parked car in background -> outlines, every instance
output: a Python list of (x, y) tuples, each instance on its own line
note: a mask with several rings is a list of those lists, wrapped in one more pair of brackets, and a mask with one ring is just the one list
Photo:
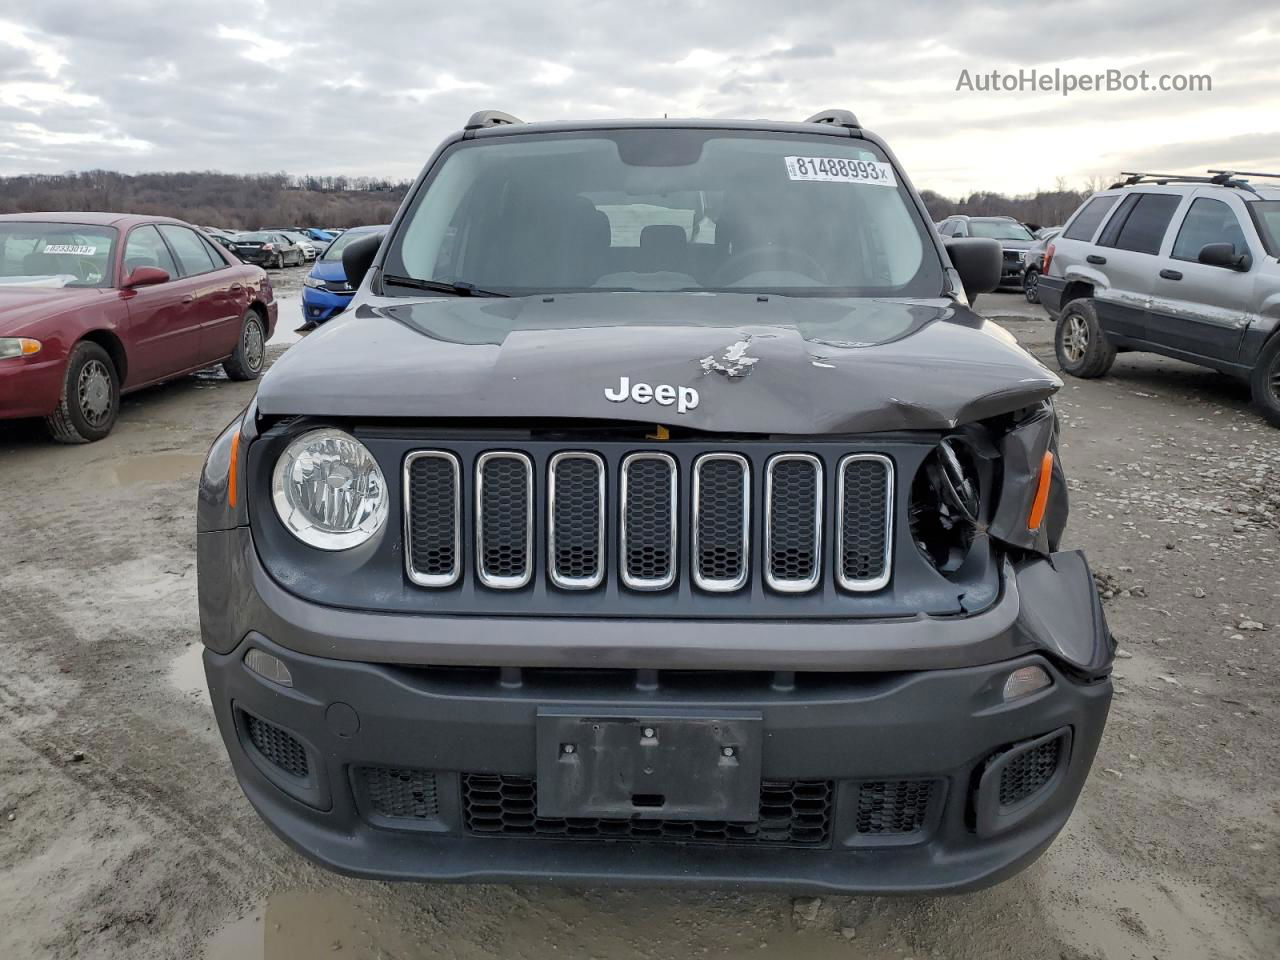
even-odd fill
[(311, 262), (315, 260), (318, 252), (316, 245), (306, 234), (300, 232), (290, 231), (283, 231), (284, 235), (302, 248), (305, 262)]
[(234, 240), (237, 255), (243, 260), (270, 268), (280, 268), (290, 265), (302, 265), (305, 261), (305, 254), (301, 246), (282, 232), (260, 231), (238, 234)]
[(316, 228), (304, 228), (300, 231), (308, 236), (314, 242), (324, 247), (336, 237), (336, 233)]
[(237, 261), (244, 262), (238, 253), (235, 242), (230, 238), (219, 233), (213, 234), (207, 234), (207, 228), (206, 233), (213, 242), (233, 256)]
[(302, 306), (304, 322), (303, 329), (312, 329), (344, 310), (350, 302), (355, 290), (347, 281), (342, 262), (342, 253), (349, 244), (363, 237), (389, 229), (386, 225), (356, 227), (346, 231), (327, 247), (303, 282)]
[(945, 219), (938, 229), (943, 237), (977, 237), (997, 240), (1001, 245), (1003, 253), (1002, 287), (1014, 286), (1021, 287), (1024, 268), (1027, 262), (1027, 252), (1036, 239), (1026, 227), (1011, 217), (998, 216), (974, 217), (963, 215), (955, 215)]
[(1049, 244), (1061, 230), (1060, 226), (1050, 228), (1042, 228), (1036, 232), (1036, 242), (1026, 251), (1022, 287), (1025, 298), (1030, 303), (1039, 303), (1038, 286), (1039, 277), (1042, 270), (1043, 258)]
[(178, 220), (104, 213), (35, 213), (0, 216), (0, 418), (42, 417), (55, 440), (71, 443), (94, 441), (108, 435), (117, 417), (122, 394), (220, 362), (233, 380), (255, 379), (264, 368), (265, 344), (274, 328), (278, 308), (264, 270), (235, 260), (196, 229)]
[(1249, 380), (1254, 400), (1268, 421), (1280, 427), (1280, 212), (1280, 184), (1252, 185), (1242, 177), (1280, 179), (1280, 174), (1236, 174), (1212, 170), (1207, 178), (1136, 174), (1093, 196), (1078, 210), (1049, 248), (1038, 287), (1041, 301), (1057, 322), (1055, 345), (1059, 365), (1070, 375), (1085, 378), (1105, 376), (1119, 351), (1147, 351), (1180, 359)]

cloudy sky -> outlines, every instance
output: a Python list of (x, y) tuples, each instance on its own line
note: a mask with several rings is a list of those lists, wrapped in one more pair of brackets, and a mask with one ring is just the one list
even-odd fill
[[(966, 4), (949, 0), (893, 0), (609, 2), (605, 0), (487, 0), (276, 3), (266, 0), (149, 3), (124, 0), (6, 0), (0, 7), (0, 174), (88, 169), (270, 171), (412, 177), (439, 139), (477, 108), (498, 107), (529, 120), (620, 116), (803, 117), (823, 107), (846, 106), (890, 142), (917, 186), (956, 196), (979, 189), (1020, 192), (1114, 175), (1120, 169), (1280, 169), (1280, 4), (1247, 2), (1227, 9), (1199, 0), (1167, 0), (1155, 13), (1145, 0)], [(1161, 75), (1208, 74), (1211, 92), (985, 92), (957, 89), (961, 76), (1032, 68), (1090, 75), (1108, 70)]]

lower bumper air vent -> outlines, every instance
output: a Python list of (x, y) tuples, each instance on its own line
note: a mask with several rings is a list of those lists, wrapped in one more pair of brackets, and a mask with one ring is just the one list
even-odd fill
[(379, 817), (402, 820), (434, 821), (440, 816), (440, 802), (436, 773), (428, 771), (383, 767), (361, 767), (356, 770), (357, 789), (362, 793), (368, 811)]
[(867, 781), (859, 785), (856, 821), (856, 833), (863, 837), (909, 836), (920, 832), (925, 825), (936, 788), (936, 781), (929, 780)]
[(281, 728), (269, 722), (248, 713), (242, 713), (245, 729), (251, 743), (267, 761), (294, 777), (305, 778), (309, 772), (309, 768), (306, 750), (298, 740)]

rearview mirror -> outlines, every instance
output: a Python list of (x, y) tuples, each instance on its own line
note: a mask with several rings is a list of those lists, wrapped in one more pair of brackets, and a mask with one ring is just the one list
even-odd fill
[(1198, 262), (1211, 266), (1227, 268), (1243, 272), (1250, 270), (1252, 263), (1251, 255), (1247, 252), (1240, 254), (1236, 254), (1234, 244), (1227, 242), (1215, 242), (1203, 246), (1198, 255)]
[(134, 269), (125, 279), (123, 285), (126, 289), (165, 283), (171, 279), (169, 273), (162, 268), (151, 266), (141, 266)]
[(978, 294), (991, 292), (997, 289), (1001, 280), (1003, 252), (998, 240), (984, 238), (945, 238), (944, 247), (962, 283), (966, 296), (972, 305)]
[(359, 287), (372, 264), (382, 241), (386, 233), (374, 233), (351, 242), (342, 252), (342, 263), (347, 283), (354, 289)]

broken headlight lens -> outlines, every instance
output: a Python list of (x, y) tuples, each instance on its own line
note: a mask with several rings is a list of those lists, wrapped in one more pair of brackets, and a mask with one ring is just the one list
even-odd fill
[(909, 519), (913, 537), (918, 547), (935, 568), (945, 573), (958, 569), (972, 544), (981, 509), (981, 485), (973, 449), (963, 438), (947, 437), (940, 442), (924, 461), (913, 482), (910, 515)]
[(381, 529), (388, 515), (388, 493), (383, 475), (375, 459), (365, 446), (349, 434), (335, 428), (322, 428), (302, 435), (289, 444), (276, 463), (273, 475), (272, 493), (274, 505), (283, 524), (301, 541), (319, 549), (335, 551), (349, 549), (365, 543)]

